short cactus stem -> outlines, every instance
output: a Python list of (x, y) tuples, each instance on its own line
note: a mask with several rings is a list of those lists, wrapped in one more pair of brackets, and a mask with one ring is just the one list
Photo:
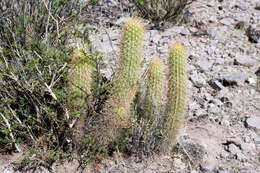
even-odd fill
[(146, 86), (145, 105), (145, 112), (146, 116), (145, 119), (149, 121), (149, 124), (153, 124), (158, 119), (161, 112), (162, 103), (163, 89), (163, 72), (162, 61), (158, 58), (153, 58), (149, 64), (147, 71)]
[(72, 106), (78, 106), (76, 107), (83, 105), (86, 94), (90, 94), (91, 90), (92, 80), (92, 72), (93, 70), (92, 63), (85, 50), (83, 49), (75, 49), (72, 56), (71, 61), (71, 71), (68, 77), (69, 77), (69, 88), (71, 95), (71, 102)]
[(167, 112), (168, 116), (166, 120), (167, 141), (166, 148), (170, 149), (171, 145), (175, 144), (176, 142), (176, 138), (177, 134), (182, 122), (182, 118), (185, 108), (186, 93), (187, 75), (186, 65), (187, 63), (186, 52), (185, 48), (181, 43), (177, 42), (177, 43), (173, 44), (170, 49), (169, 60), (168, 91), (168, 97)]

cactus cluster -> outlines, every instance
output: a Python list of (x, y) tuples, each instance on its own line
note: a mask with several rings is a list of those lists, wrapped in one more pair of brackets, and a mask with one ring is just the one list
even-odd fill
[[(141, 21), (136, 18), (130, 18), (124, 25), (122, 29), (119, 66), (112, 81), (113, 86), (110, 92), (109, 98), (105, 104), (103, 110), (92, 124), (92, 132), (90, 128), (89, 135), (93, 138), (97, 145), (109, 145), (121, 135), (122, 130), (131, 127), (131, 125), (139, 121), (135, 121), (131, 114), (131, 106), (133, 103), (139, 87), (141, 72), (142, 53), (144, 36), (144, 26)], [(143, 115), (137, 115), (144, 117), (148, 130), (163, 126), (162, 130), (166, 141), (167, 141), (164, 148), (169, 148), (176, 140), (176, 135), (181, 123), (181, 118), (185, 108), (186, 90), (187, 75), (186, 68), (186, 52), (184, 46), (180, 43), (175, 43), (170, 49), (168, 62), (169, 67), (168, 78), (168, 90), (166, 112), (163, 107), (164, 87), (163, 88), (164, 77), (163, 62), (158, 58), (153, 58), (149, 64), (146, 71), (147, 73), (145, 81), (145, 96), (143, 104)], [(80, 51), (76, 51), (74, 54), (75, 61), (73, 62), (75, 71), (71, 75), (72, 80), (70, 81), (72, 84), (71, 89), (79, 96), (85, 93), (90, 93), (91, 83), (91, 62), (83, 61), (79, 57), (83, 56)], [(161, 115), (164, 111), (167, 115), (161, 116)], [(163, 123), (159, 125), (159, 127), (157, 123)]]

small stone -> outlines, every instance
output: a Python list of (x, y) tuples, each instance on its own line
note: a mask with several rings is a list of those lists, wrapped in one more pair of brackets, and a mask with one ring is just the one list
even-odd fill
[(223, 58), (217, 58), (215, 61), (215, 65), (221, 65), (225, 63), (223, 62), (225, 62)]
[(255, 30), (257, 29), (252, 28), (251, 24), (247, 29), (246, 32), (246, 34), (248, 38), (251, 43), (258, 43), (258, 41), (260, 38), (260, 30)]
[(175, 31), (173, 32), (175, 32), (182, 35), (190, 35), (190, 31), (186, 28), (182, 26), (176, 26), (171, 28)]
[(239, 161), (242, 161), (246, 160), (246, 156), (242, 153), (241, 152), (236, 154), (237, 158)]
[(200, 69), (202, 73), (203, 72), (210, 70), (213, 64), (213, 61), (206, 60), (202, 60), (198, 62), (197, 65)]
[(206, 35), (212, 38), (215, 38), (217, 34), (214, 30), (210, 29), (206, 29), (204, 32)]
[(247, 127), (255, 129), (260, 130), (260, 117), (258, 116), (253, 116), (249, 118), (246, 120), (246, 125)]
[(216, 90), (220, 90), (224, 88), (224, 86), (217, 80), (219, 79), (213, 79), (209, 81), (210, 86)]
[(241, 153), (241, 150), (234, 144), (232, 143), (228, 145), (228, 150), (231, 154), (236, 155), (239, 153)]
[(257, 60), (251, 58), (245, 57), (236, 57), (238, 58), (234, 59), (234, 65), (239, 65), (247, 67), (253, 67), (256, 63), (257, 65)]
[(242, 143), (241, 146), (241, 150), (246, 153), (248, 153), (254, 150), (255, 150), (255, 144), (253, 143)]
[(193, 65), (189, 64), (187, 66), (187, 70), (188, 72), (192, 72), (192, 71), (196, 70), (196, 69)]
[(216, 167), (216, 164), (210, 163), (204, 163), (206, 162), (200, 164), (200, 170), (204, 173), (210, 173), (214, 171)]
[(251, 85), (256, 84), (256, 80), (254, 78), (250, 77), (245, 81), (247, 82)]
[(186, 167), (185, 163), (183, 163), (181, 159), (177, 158), (175, 158), (174, 161), (174, 167), (181, 170), (185, 170)]
[(206, 107), (206, 101), (200, 97), (196, 96), (194, 98), (195, 101), (201, 105), (201, 106)]
[(208, 101), (208, 102), (213, 100), (214, 99), (212, 95), (208, 93), (205, 93), (204, 96), (205, 100)]
[(206, 85), (206, 83), (205, 79), (200, 76), (196, 73), (192, 73), (194, 74), (190, 75), (190, 79), (194, 86), (198, 88), (200, 88)]
[(244, 82), (247, 77), (244, 73), (237, 73), (232, 75), (231, 75), (223, 78), (223, 85), (226, 86), (238, 85)]
[(187, 28), (183, 28), (180, 33), (180, 34), (185, 35), (190, 35), (190, 32)]
[(195, 111), (195, 116), (199, 116), (198, 117), (202, 116), (207, 115), (207, 112), (205, 110), (199, 109)]
[(217, 20), (216, 16), (212, 15), (213, 16), (209, 17), (208, 21), (211, 23), (215, 23)]
[(260, 136), (256, 133), (253, 131), (251, 131), (251, 135), (250, 136), (253, 140), (255, 143), (256, 144), (260, 146)]
[(260, 66), (257, 71), (255, 73), (256, 76), (259, 77), (260, 77)]
[(225, 170), (219, 170), (218, 173), (229, 173), (229, 171)]
[(231, 26), (234, 21), (232, 18), (224, 18), (219, 21), (219, 22), (224, 25)]
[(208, 113), (214, 114), (218, 114), (220, 111), (220, 109), (215, 105), (211, 103), (210, 105), (209, 103), (208, 109)]

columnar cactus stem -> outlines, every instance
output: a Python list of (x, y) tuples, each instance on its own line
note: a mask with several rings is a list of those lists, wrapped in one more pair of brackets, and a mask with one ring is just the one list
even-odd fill
[(169, 149), (170, 145), (173, 145), (176, 141), (176, 136), (178, 132), (178, 130), (181, 124), (182, 114), (184, 113), (186, 96), (186, 88), (187, 78), (186, 65), (187, 63), (185, 47), (180, 43), (176, 43), (170, 48), (169, 63), (169, 74), (168, 79), (169, 77), (168, 88), (168, 104), (167, 111), (168, 115), (166, 123), (167, 137), (167, 148)]
[(83, 105), (86, 94), (90, 94), (91, 90), (92, 80), (92, 71), (93, 69), (91, 61), (86, 55), (86, 52), (82, 49), (75, 49), (72, 56), (71, 65), (72, 67), (71, 72), (69, 76), (69, 87), (71, 94), (71, 102), (72, 106), (81, 106)]
[(153, 124), (156, 119), (158, 119), (161, 111), (163, 91), (163, 73), (162, 62), (160, 59), (156, 58), (153, 58), (148, 67), (146, 83), (146, 87), (145, 106), (145, 110), (146, 118), (149, 122), (149, 124)]
[(111, 98), (107, 102), (104, 108), (103, 114), (98, 121), (94, 126), (99, 131), (99, 135), (95, 134), (95, 141), (97, 141), (97, 144), (108, 144), (120, 135), (122, 129), (127, 128), (131, 125), (132, 121), (131, 115), (130, 111), (131, 105), (135, 97), (136, 91), (138, 87), (138, 83), (140, 75), (142, 56), (142, 51), (144, 35), (144, 27), (143, 23), (139, 20), (135, 18), (130, 18), (124, 25), (122, 29), (122, 37), (120, 50), (120, 54), (119, 67), (115, 76), (114, 80), (114, 85), (111, 92)]
[(118, 72), (115, 77), (115, 83), (114, 88), (112, 92), (112, 97), (110, 102), (112, 102), (114, 108), (113, 109), (118, 119), (120, 119), (120, 126), (125, 127), (129, 126), (129, 119), (131, 119), (130, 114), (130, 107), (134, 99), (136, 93), (138, 82), (140, 75), (141, 64), (142, 58), (142, 51), (144, 35), (144, 27), (141, 21), (135, 18), (130, 19), (124, 24), (122, 32), (120, 59)]

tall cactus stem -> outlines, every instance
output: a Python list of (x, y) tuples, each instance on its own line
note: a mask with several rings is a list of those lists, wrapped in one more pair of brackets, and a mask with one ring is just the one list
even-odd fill
[(166, 149), (168, 150), (170, 149), (172, 145), (176, 143), (176, 137), (178, 133), (180, 127), (182, 123), (184, 111), (185, 111), (186, 94), (187, 74), (186, 66), (187, 64), (186, 51), (184, 46), (180, 43), (178, 42), (174, 44), (173, 44), (170, 49), (169, 60), (169, 72), (168, 79), (169, 77), (168, 86), (168, 97), (167, 112), (168, 116), (166, 122), (166, 130), (167, 140)]

